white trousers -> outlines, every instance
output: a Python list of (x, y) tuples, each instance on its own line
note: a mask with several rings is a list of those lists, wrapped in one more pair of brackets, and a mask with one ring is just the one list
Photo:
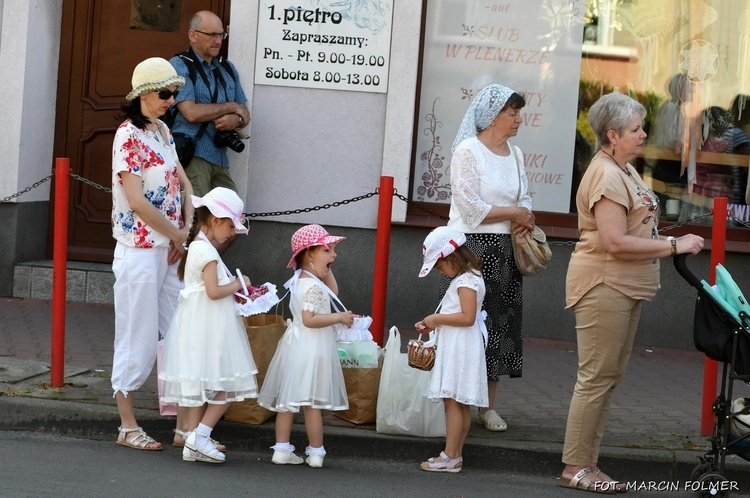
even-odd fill
[(183, 285), (177, 275), (177, 264), (168, 265), (169, 248), (153, 248), (147, 249), (130, 247), (117, 242), (113, 263), (113, 272), (116, 279), (114, 286), (115, 329), (114, 352), (111, 381), (114, 394), (121, 392), (127, 397), (128, 393), (141, 387), (151, 372), (155, 363), (159, 336), (165, 337), (172, 320)]

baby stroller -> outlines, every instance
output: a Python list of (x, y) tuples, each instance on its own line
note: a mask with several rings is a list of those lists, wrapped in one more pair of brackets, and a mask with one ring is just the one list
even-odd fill
[(747, 402), (742, 398), (732, 401), (733, 386), (735, 381), (750, 382), (750, 305), (723, 265), (716, 265), (716, 285), (712, 286), (692, 274), (686, 265), (686, 253), (674, 258), (675, 269), (692, 286), (698, 290), (696, 301), (693, 330), (695, 347), (710, 358), (723, 363), (723, 372), (720, 391), (712, 406), (715, 422), (711, 440), (712, 450), (700, 458), (700, 462), (693, 470), (691, 477), (692, 482), (699, 481), (708, 485), (726, 480), (723, 476), (726, 456), (734, 454), (750, 462), (750, 398)]

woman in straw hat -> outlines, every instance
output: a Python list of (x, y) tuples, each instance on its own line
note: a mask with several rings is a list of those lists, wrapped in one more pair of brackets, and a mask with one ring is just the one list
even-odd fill
[(121, 421), (116, 444), (142, 450), (162, 450), (162, 445), (146, 434), (136, 421), (133, 406), (133, 392), (141, 387), (153, 369), (160, 334), (165, 335), (172, 319), (182, 285), (177, 276), (177, 263), (185, 250), (183, 246), (187, 238), (186, 219), (192, 219), (193, 207), (181, 201), (192, 194), (192, 188), (178, 159), (171, 132), (159, 118), (166, 112), (184, 81), (166, 59), (148, 58), (136, 66), (132, 78), (132, 90), (125, 98), (130, 102), (122, 108), (126, 119), (117, 129), (113, 145), (112, 182), (113, 209), (112, 214), (113, 237), (117, 240), (113, 262), (115, 317), (115, 334), (112, 385)]

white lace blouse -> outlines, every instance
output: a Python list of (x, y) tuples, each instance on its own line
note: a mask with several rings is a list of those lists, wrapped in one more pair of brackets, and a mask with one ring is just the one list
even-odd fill
[[(504, 207), (516, 205), (532, 209), (532, 199), (528, 192), (528, 182), (524, 168), (522, 151), (514, 145), (520, 164), (517, 166), (513, 153), (506, 156), (500, 156), (493, 153), (479, 141), (477, 137), (472, 137), (463, 141), (454, 152), (451, 163), (451, 188), (452, 192), (449, 227), (465, 233), (511, 233), (511, 224), (510, 220), (493, 223), (481, 224), (493, 205)], [(520, 196), (516, 202), (519, 183), (518, 172), (521, 167), (521, 187)]]

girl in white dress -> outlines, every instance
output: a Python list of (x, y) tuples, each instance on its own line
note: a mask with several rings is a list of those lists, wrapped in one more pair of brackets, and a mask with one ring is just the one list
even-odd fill
[(304, 459), (294, 454), (295, 448), (290, 442), (294, 414), (303, 408), (308, 442), (306, 463), (311, 467), (322, 467), (325, 454), (323, 443), (323, 427), (321, 409), (336, 411), (348, 409), (348, 400), (338, 354), (334, 325), (341, 324), (350, 327), (354, 319), (352, 311), (331, 313), (331, 296), (338, 293), (338, 285), (330, 267), (337, 257), (333, 247), (345, 237), (331, 236), (321, 225), (307, 225), (296, 231), (291, 240), (292, 254), (288, 267), (296, 269), (294, 276), (285, 285), (291, 292), (290, 307), (293, 319), (287, 321), (287, 329), (278, 346), (267, 372), (258, 401), (259, 405), (277, 413), (275, 429), (276, 437), (272, 462), (276, 464), (302, 464)]
[[(203, 197), (191, 196), (195, 210), (193, 223), (187, 239), (188, 248), (187, 257), (182, 259), (178, 268), (178, 274), (185, 282), (185, 288), (181, 293), (177, 309), (164, 345), (162, 366), (158, 377), (166, 382), (161, 401), (177, 403), (181, 407), (188, 407), (188, 434), (184, 443), (183, 460), (222, 464), (226, 457), (219, 449), (219, 444), (210, 437), (213, 429), (228, 408), (227, 403), (257, 397), (256, 369), (242, 319), (236, 314), (233, 294), (242, 290), (242, 282), (231, 275), (214, 247), (238, 233), (248, 233), (243, 223), (243, 202), (234, 191), (218, 186)], [(250, 279), (243, 275), (246, 287), (250, 285)]]
[(439, 273), (452, 279), (437, 313), (428, 316), (414, 325), (419, 332), (429, 332), (436, 329), (436, 340), (437, 348), (428, 397), (436, 401), (442, 399), (446, 414), (446, 445), (439, 457), (431, 458), (419, 466), (422, 470), (438, 472), (460, 472), (462, 465), (462, 450), (471, 425), (470, 406), (488, 407), (488, 397), (484, 346), (487, 336), (481, 304), (485, 294), (485, 287), (481, 272), (481, 263), (465, 245), (466, 238), (463, 233), (444, 227), (439, 227), (428, 235), (423, 244), (424, 264), (418, 276), (426, 276), (434, 265)]

